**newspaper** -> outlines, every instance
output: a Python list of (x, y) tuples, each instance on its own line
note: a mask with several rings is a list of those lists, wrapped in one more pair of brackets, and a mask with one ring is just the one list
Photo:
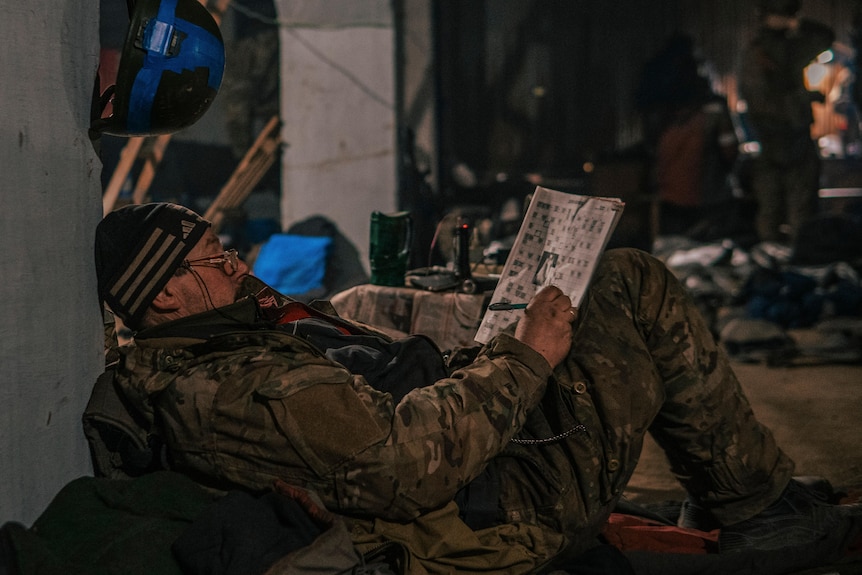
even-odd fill
[[(546, 285), (555, 285), (568, 295), (575, 307), (580, 305), (598, 261), (624, 209), (624, 202), (617, 198), (578, 195), (537, 187), (526, 213), (511, 251), (507, 259), (491, 301), (497, 303), (527, 304), (536, 292)], [(486, 343), (524, 313), (522, 309), (496, 311), (489, 309), (485, 313), (475, 338), (478, 343)]]
[(451, 290), (438, 292), (408, 288), (362, 284), (333, 295), (330, 302), (336, 309), (341, 317), (368, 325), (397, 339), (411, 333), (420, 333), (430, 338), (443, 350), (474, 345), (473, 338), (481, 321), (488, 297), (485, 293), (469, 294)]

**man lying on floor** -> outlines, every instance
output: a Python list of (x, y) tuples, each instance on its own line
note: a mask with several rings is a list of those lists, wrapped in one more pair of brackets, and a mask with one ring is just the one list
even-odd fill
[(569, 563), (592, 546), (634, 472), (647, 431), (661, 444), (688, 495), (683, 526), (709, 530), (720, 526), (719, 545), (721, 553), (799, 546), (857, 526), (862, 509), (828, 504), (791, 477), (795, 466), (755, 417), (726, 358), (683, 288), (658, 260), (633, 249), (606, 252), (580, 310), (558, 288), (545, 288), (534, 297), (517, 325), (482, 348), (443, 357), (432, 343), (418, 335), (391, 342), (335, 316), (283, 298), (250, 276), (248, 266), (222, 244), (205, 220), (181, 206), (160, 203), (125, 207), (106, 216), (96, 231), (96, 263), (100, 298), (135, 332), (134, 343), (122, 347), (116, 379), (125, 398), (165, 441), (171, 468), (212, 489), (266, 492), (277, 479), (315, 492), (327, 509), (346, 518), (354, 545), (361, 550), (395, 540), (410, 550), (408, 573), (472, 572), (530, 573)]

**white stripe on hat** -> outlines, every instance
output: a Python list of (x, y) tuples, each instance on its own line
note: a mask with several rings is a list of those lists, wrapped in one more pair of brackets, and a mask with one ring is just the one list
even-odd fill
[(149, 295), (156, 283), (166, 275), (173, 265), (174, 261), (185, 245), (180, 239), (163, 228), (156, 226), (142, 248), (131, 261), (123, 274), (112, 287), (110, 292), (131, 316), (135, 316), (145, 297)]

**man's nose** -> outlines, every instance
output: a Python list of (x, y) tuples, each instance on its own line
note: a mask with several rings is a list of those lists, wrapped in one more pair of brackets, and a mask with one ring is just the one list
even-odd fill
[(241, 275), (244, 274), (248, 274), (250, 271), (250, 267), (242, 258), (238, 258), (237, 261), (238, 268), (237, 272)]

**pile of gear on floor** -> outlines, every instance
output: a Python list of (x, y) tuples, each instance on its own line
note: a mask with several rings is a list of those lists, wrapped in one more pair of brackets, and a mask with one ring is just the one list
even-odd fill
[(862, 363), (862, 227), (842, 239), (841, 249), (820, 247), (817, 241), (801, 239), (793, 246), (764, 241), (747, 247), (730, 239), (702, 242), (679, 236), (658, 237), (652, 250), (685, 285), (710, 323), (713, 333), (725, 347), (732, 358), (739, 361), (765, 363), (776, 366), (846, 363)]

